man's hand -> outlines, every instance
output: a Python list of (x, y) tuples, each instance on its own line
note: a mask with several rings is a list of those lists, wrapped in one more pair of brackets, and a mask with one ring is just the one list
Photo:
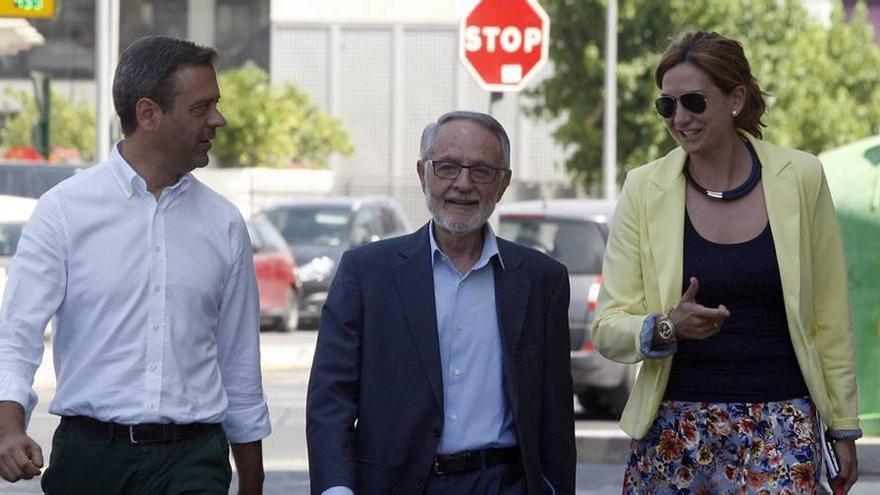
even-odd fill
[(262, 458), (262, 450), (261, 441), (246, 443), (231, 443), (231, 448), (238, 474), (239, 482), (239, 495), (258, 495), (262, 494), (262, 490), (264, 478), (264, 472)]
[(39, 475), (43, 466), (43, 459), (41, 449), (38, 444), (26, 435), (24, 423), (24, 410), (20, 404), (10, 401), (0, 401), (0, 477), (10, 482), (15, 482), (22, 479), (30, 479)]
[(834, 495), (846, 495), (857, 480), (859, 475), (858, 470), (857, 452), (854, 440), (835, 440), (834, 445), (835, 451), (837, 455), (840, 469), (838, 475), (829, 481)]

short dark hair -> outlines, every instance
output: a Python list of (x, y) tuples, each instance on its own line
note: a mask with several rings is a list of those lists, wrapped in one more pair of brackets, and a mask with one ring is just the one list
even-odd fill
[(735, 126), (742, 129), (758, 138), (762, 138), (762, 127), (767, 127), (761, 120), (766, 110), (765, 94), (761, 89), (752, 73), (741, 43), (714, 32), (697, 31), (682, 33), (669, 45), (655, 71), (655, 84), (662, 89), (662, 80), (666, 72), (678, 65), (686, 62), (694, 65), (706, 73), (717, 87), (727, 94), (740, 85), (745, 88), (746, 94), (744, 106), (734, 119)]
[(121, 55), (115, 72), (112, 90), (113, 104), (120, 119), (123, 135), (128, 136), (137, 129), (136, 103), (142, 98), (148, 98), (156, 102), (164, 112), (168, 112), (173, 106), (176, 90), (174, 76), (179, 67), (186, 65), (204, 65), (213, 67), (218, 55), (215, 49), (197, 45), (190, 41), (164, 36), (147, 36), (139, 39), (126, 48)]
[(423, 160), (428, 158), (428, 154), (430, 150), (439, 127), (450, 121), (462, 119), (471, 121), (480, 125), (492, 132), (498, 140), (501, 149), (504, 167), (509, 168), (510, 164), (511, 147), (509, 138), (501, 123), (491, 116), (483, 113), (468, 111), (453, 111), (444, 114), (439, 117), (436, 122), (432, 122), (425, 127), (422, 134), (420, 146), (420, 158)]

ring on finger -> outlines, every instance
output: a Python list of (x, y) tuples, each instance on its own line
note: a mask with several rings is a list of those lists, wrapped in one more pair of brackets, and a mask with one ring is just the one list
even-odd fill
[(717, 322), (713, 322), (714, 328), (717, 330), (721, 329), (720, 328), (720, 324)]

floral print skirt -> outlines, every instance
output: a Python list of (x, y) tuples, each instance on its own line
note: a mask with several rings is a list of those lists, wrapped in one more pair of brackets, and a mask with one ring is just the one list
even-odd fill
[(783, 401), (759, 403), (713, 403), (662, 401), (657, 418), (644, 439), (633, 440), (624, 478), (623, 494), (816, 494), (819, 487), (821, 452), (818, 443), (818, 424), (813, 403), (808, 397)]

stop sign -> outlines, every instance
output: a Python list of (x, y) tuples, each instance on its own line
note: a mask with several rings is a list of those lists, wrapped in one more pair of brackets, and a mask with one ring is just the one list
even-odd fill
[(488, 91), (517, 91), (523, 88), (531, 77), (541, 68), (548, 58), (549, 38), (549, 17), (536, 0), (479, 0), (462, 18), (460, 30), (460, 58), (481, 86)]

